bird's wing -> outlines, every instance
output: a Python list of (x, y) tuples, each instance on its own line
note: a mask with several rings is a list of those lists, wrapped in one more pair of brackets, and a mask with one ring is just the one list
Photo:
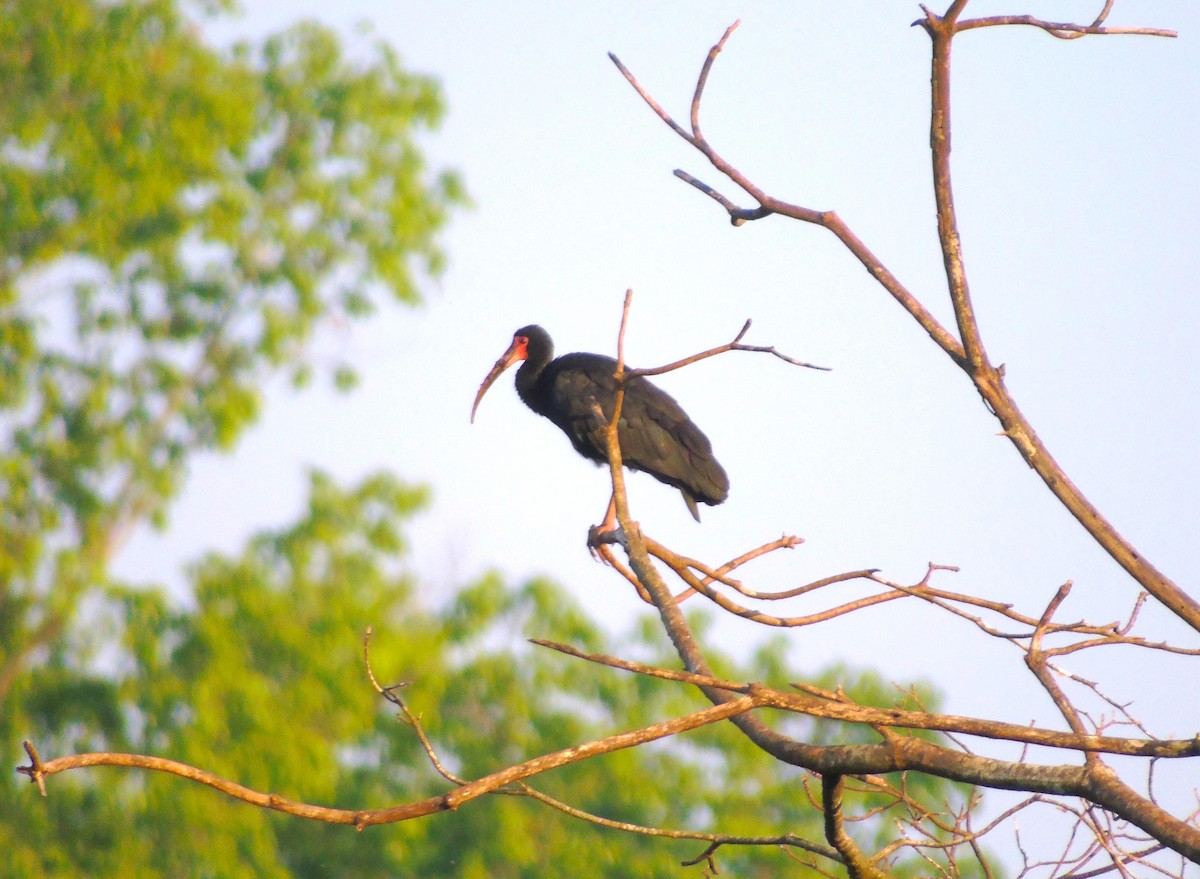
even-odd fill
[(710, 441), (669, 394), (644, 380), (629, 382), (623, 407), (621, 443), (623, 453), (632, 466), (653, 473), (664, 481), (690, 492), (700, 498), (720, 502), (728, 494), (728, 477), (713, 455)]
[[(713, 454), (709, 440), (670, 395), (643, 378), (634, 378), (626, 384), (619, 435), (623, 461), (628, 468), (649, 473), (661, 481), (681, 489), (685, 495), (713, 503), (723, 502), (728, 493), (728, 478)], [(616, 364), (608, 357), (589, 355), (566, 355), (550, 364), (549, 386), (550, 408), (545, 414), (565, 432), (578, 453), (600, 464), (607, 461), (605, 430), (613, 411), (617, 387), (613, 374)]]
[(616, 383), (612, 376), (616, 361), (610, 368), (574, 368), (557, 370), (550, 385), (551, 412), (547, 415), (566, 433), (572, 444), (581, 455), (597, 462), (607, 461), (605, 429), (613, 410)]

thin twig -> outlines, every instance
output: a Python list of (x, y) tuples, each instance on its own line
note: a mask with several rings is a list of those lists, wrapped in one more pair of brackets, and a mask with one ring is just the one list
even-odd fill
[[(710, 853), (724, 845), (751, 846), (792, 846), (839, 861), (836, 851), (791, 834), (764, 836), (735, 835), (661, 828), (610, 819), (578, 808), (539, 791), (523, 781), (518, 781), (510, 788), (497, 789), (495, 793), (529, 797), (575, 818), (608, 828), (644, 835), (668, 838), (697, 840), (711, 843), (706, 851)], [(369, 626), (363, 642), (368, 676), (374, 688), (402, 710), (406, 724), (411, 727), (431, 764), (442, 777), (456, 785), (463, 786), (467, 781), (449, 771), (441, 759), (428, 736), (420, 719), (395, 692), (397, 688), (380, 686), (370, 665), (369, 650), (371, 631)]]
[(840, 862), (841, 858), (835, 850), (792, 834), (768, 835), (736, 835), (655, 827), (606, 818), (571, 805), (535, 789), (523, 782), (518, 782), (513, 792), (527, 796), (570, 816), (596, 825), (629, 833), (664, 838), (709, 842), (709, 846), (696, 858), (682, 862), (682, 866), (689, 866), (709, 859), (722, 846), (790, 846)]
[(654, 376), (675, 370), (707, 358), (731, 351), (744, 351), (760, 353), (768, 353), (793, 365), (823, 371), (831, 371), (833, 368), (820, 366), (802, 361), (780, 352), (773, 346), (757, 346), (742, 344), (740, 341), (749, 329), (752, 321), (748, 318), (742, 328), (732, 341), (659, 367), (631, 369), (624, 370), (625, 379), (641, 376)]
[(733, 24), (728, 27), (717, 44), (713, 46), (707, 56), (698, 79), (691, 105), (691, 121), (692, 133), (696, 142), (703, 142), (704, 140), (699, 124), (699, 113), (702, 96), (710, 72), (717, 55), (721, 52), (732, 33), (741, 24), (740, 20), (736, 20)]

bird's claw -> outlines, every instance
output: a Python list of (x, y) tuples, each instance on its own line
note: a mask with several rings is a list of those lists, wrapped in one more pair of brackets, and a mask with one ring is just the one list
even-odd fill
[(602, 525), (594, 525), (589, 528), (587, 544), (590, 553), (595, 560), (606, 564), (613, 565), (611, 545), (620, 542), (620, 528), (606, 528)]

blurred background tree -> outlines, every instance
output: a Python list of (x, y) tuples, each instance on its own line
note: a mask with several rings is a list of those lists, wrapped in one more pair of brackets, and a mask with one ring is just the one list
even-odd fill
[[(111, 577), (110, 560), (134, 526), (163, 523), (196, 453), (231, 448), (257, 417), (265, 377), (283, 370), (300, 386), (312, 379), (311, 339), (320, 328), (366, 317), (388, 298), (416, 304), (422, 280), (443, 266), (436, 235), (466, 196), (456, 175), (430, 171), (415, 141), (444, 111), (436, 81), (408, 72), (386, 44), (352, 61), (330, 31), (304, 24), (259, 43), (218, 51), (203, 42), (195, 19), (223, 10), (224, 3), (11, 0), (0, 17), (0, 220), (6, 251), (0, 267), (0, 750), (8, 767), (21, 762), (20, 740), (33, 737), (46, 751), (127, 750), (167, 755), (287, 796), (349, 807), (376, 806), (445, 790), (413, 736), (367, 685), (360, 654), (363, 630), (374, 624), (379, 674), (412, 681), (409, 697), (451, 767), (467, 777), (610, 731), (692, 710), (697, 697), (674, 684), (629, 678), (513, 642), (519, 632), (604, 650), (602, 634), (564, 593), (540, 579), (514, 588), (488, 575), (436, 609), (422, 605), (405, 566), (402, 524), (420, 508), (425, 493), (383, 473), (346, 489), (314, 472), (307, 509), (293, 526), (253, 537), (240, 554), (207, 556), (189, 569), (186, 595)], [(0, 849), (13, 876), (567, 875), (673, 875), (698, 846), (590, 828), (526, 799), (493, 798), (452, 814), (359, 834), (246, 807), (177, 779), (102, 771), (63, 778), (45, 800), (13, 773), (0, 784)], [(686, 744), (622, 752), (539, 779), (549, 793), (610, 817), (644, 824), (819, 836), (818, 819), (796, 777), (764, 758), (729, 727), (689, 735)], [(783, 683), (797, 676), (773, 642), (740, 668), (726, 658), (728, 675)], [(777, 851), (745, 849), (721, 859), (733, 875), (757, 875), (780, 865)], [(648, 627), (628, 638), (623, 650), (666, 663), (661, 636)], [(865, 675), (860, 698), (894, 701), (879, 679)], [(335, 384), (352, 386), (352, 371), (334, 366)]]
[[(181, 5), (173, 1), (40, 3), (17, 0), (0, 15), (0, 73), (8, 85), (0, 99), (0, 221), (6, 253), (0, 267), (0, 719), (6, 763), (17, 756), (22, 729), (51, 729), (65, 741), (128, 741), (131, 735), (165, 737), (171, 718), (129, 714), (120, 682), (129, 660), (113, 641), (126, 622), (112, 596), (130, 594), (109, 579), (109, 562), (134, 525), (162, 522), (196, 452), (229, 449), (257, 415), (264, 378), (282, 369), (301, 385), (311, 378), (306, 345), (319, 327), (366, 316), (385, 298), (416, 303), (421, 276), (438, 272), (444, 260), (435, 235), (465, 197), (456, 175), (429, 171), (414, 139), (439, 121), (444, 108), (435, 81), (405, 71), (393, 50), (380, 43), (367, 58), (349, 60), (332, 32), (304, 24), (263, 41), (219, 52), (202, 42), (196, 19), (226, 4)], [(109, 857), (95, 837), (63, 832), (60, 853), (38, 847), (43, 865)], [(74, 820), (96, 822), (124, 814), (129, 802), (107, 791)], [(5, 836), (34, 841), (8, 801)], [(166, 600), (147, 590), (130, 608), (166, 613)], [(353, 373), (336, 366), (333, 380), (348, 387)]]

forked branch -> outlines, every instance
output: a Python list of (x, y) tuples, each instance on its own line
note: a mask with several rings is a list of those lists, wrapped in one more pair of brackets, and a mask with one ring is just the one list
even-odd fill
[(1062, 732), (991, 720), (894, 708), (882, 708), (857, 704), (844, 697), (836, 701), (801, 693), (791, 693), (760, 684), (731, 681), (702, 674), (672, 670), (603, 654), (587, 653), (567, 645), (542, 639), (532, 639), (532, 643), (594, 663), (643, 675), (743, 695), (757, 694), (762, 706), (818, 718), (871, 726), (948, 732), (1087, 753), (1109, 753), (1118, 755), (1163, 758), (1188, 758), (1200, 756), (1200, 736), (1182, 740), (1140, 739), (1091, 735), (1083, 731)]
[(753, 322), (749, 318), (732, 341), (659, 367), (631, 369), (623, 371), (626, 378), (641, 376), (655, 376), (681, 368), (704, 359), (730, 351), (742, 351), (768, 353), (793, 365), (823, 371), (831, 371), (830, 367), (819, 366), (796, 359), (779, 351), (773, 346), (758, 346), (745, 344), (741, 342)]
[(932, 75), (931, 146), (939, 237), (958, 334), (950, 333), (833, 211), (814, 209), (783, 201), (765, 192), (724, 157), (708, 142), (699, 125), (701, 99), (715, 60), (725, 46), (737, 24), (730, 27), (706, 57), (690, 106), (691, 130), (677, 123), (613, 53), (609, 55), (622, 74), (660, 119), (708, 159), (719, 172), (753, 198), (758, 207), (746, 209), (686, 172), (674, 173), (721, 204), (735, 225), (777, 213), (830, 230), (970, 379), (1018, 452), (1080, 524), (1143, 588), (1199, 633), (1200, 604), (1138, 552), (1079, 490), (1044, 445), (1004, 384), (1003, 370), (990, 363), (971, 298), (955, 212), (950, 167), (950, 66), (952, 38), (959, 32), (983, 27), (1019, 24), (1037, 26), (1057, 37), (1099, 34), (1141, 34), (1174, 37), (1174, 31), (1151, 28), (1112, 28), (1104, 24), (1113, 3), (1107, 1), (1095, 21), (1088, 25), (1041, 21), (1032, 17), (1004, 16), (960, 21), (966, 0), (955, 0), (941, 17), (923, 6), (925, 17), (918, 22), (930, 36), (933, 44)]
[[(1065, 40), (1076, 39), (1089, 35), (1136, 35), (1174, 38), (1179, 35), (1175, 30), (1147, 27), (1107, 26), (1105, 22), (1114, 4), (1114, 0), (1105, 0), (1104, 6), (1091, 24), (1085, 25), (1068, 22), (1053, 22), (1037, 18), (1031, 15), (1001, 15), (958, 21), (954, 29), (959, 32), (986, 27), (1003, 26), (1028, 26), (1043, 30), (1051, 36)], [(918, 20), (914, 25), (923, 25), (925, 20)]]
[[(699, 856), (683, 862), (683, 867), (706, 861), (711, 864), (714, 853), (720, 848), (726, 846), (760, 847), (764, 846), (797, 848), (838, 862), (841, 858), (834, 849), (814, 843), (790, 833), (769, 836), (757, 835), (738, 835), (655, 827), (607, 818), (584, 810), (544, 793), (522, 781), (501, 789), (495, 793), (528, 797), (571, 817), (606, 828), (639, 835), (708, 842), (707, 846)], [(469, 783), (448, 770), (425, 731), (420, 717), (414, 714), (399, 694), (402, 686), (381, 686), (372, 669), (369, 649), (372, 630), (368, 627), (364, 640), (364, 660), (369, 680), (377, 692), (400, 709), (403, 721), (412, 728), (435, 771), (456, 786)]]

